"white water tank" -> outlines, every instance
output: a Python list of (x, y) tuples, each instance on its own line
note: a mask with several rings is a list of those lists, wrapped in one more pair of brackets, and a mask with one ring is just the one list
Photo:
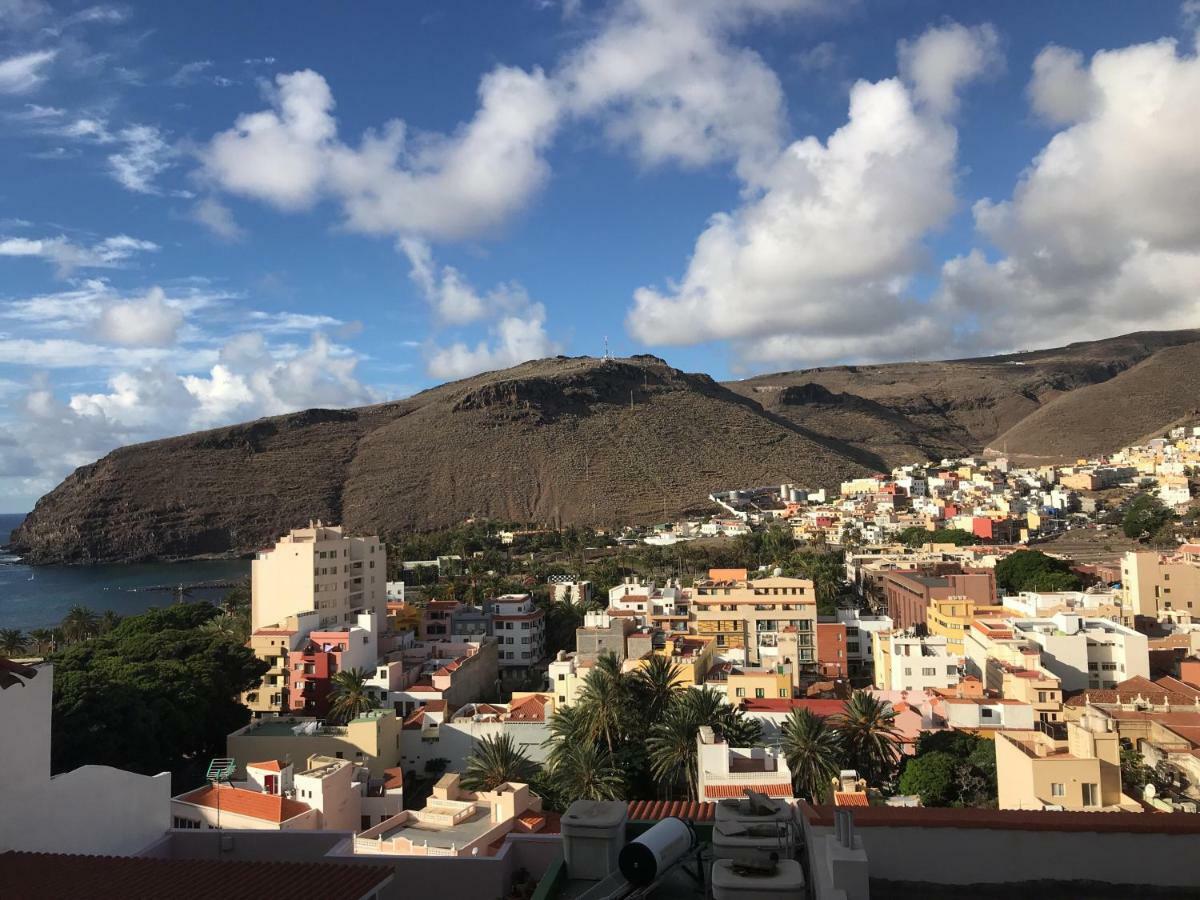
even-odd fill
[(805, 884), (803, 871), (799, 862), (786, 859), (778, 861), (774, 871), (768, 874), (738, 874), (733, 871), (733, 860), (719, 859), (714, 861), (711, 874), (711, 887), (714, 900), (779, 900), (803, 897)]
[(622, 801), (599, 801), (576, 800), (561, 818), (563, 852), (569, 879), (599, 880), (617, 869), (620, 851), (625, 842), (625, 830), (627, 818), (627, 804)]
[(619, 856), (620, 871), (629, 883), (640, 886), (649, 884), (696, 845), (695, 831), (689, 823), (677, 817), (669, 817), (659, 822), (621, 849)]

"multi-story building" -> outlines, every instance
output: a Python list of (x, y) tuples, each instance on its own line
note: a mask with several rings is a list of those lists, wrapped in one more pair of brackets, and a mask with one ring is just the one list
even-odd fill
[(1074, 691), (1089, 688), (1113, 688), (1121, 681), (1136, 676), (1149, 677), (1148, 645), (1146, 636), (1124, 626), (1105, 619), (1086, 618), (1078, 615), (1059, 613), (1052, 617), (1039, 619), (1014, 619), (1011, 623), (1013, 638), (1040, 646), (1042, 667), (1060, 678), (1064, 691)]
[(848, 629), (845, 623), (837, 621), (818, 621), (816, 628), (816, 643), (818, 670), (821, 675), (828, 678), (846, 678), (849, 673), (850, 659), (847, 647), (848, 641)]
[(1197, 554), (1184, 553), (1189, 545), (1184, 545), (1179, 554), (1169, 555), (1153, 552), (1126, 552), (1121, 564), (1121, 589), (1125, 607), (1134, 615), (1155, 618), (1173, 618), (1183, 615), (1200, 615), (1200, 566), (1197, 562)]
[(965, 633), (971, 622), (978, 616), (1002, 616), (1008, 612), (1004, 607), (993, 605), (981, 605), (966, 596), (951, 596), (951, 597), (931, 599), (927, 611), (926, 626), (930, 634), (946, 638), (948, 651), (955, 655), (963, 655), (965, 651), (964, 644)]
[(1039, 723), (1038, 728), (1022, 731), (1000, 731), (995, 734), (999, 809), (1027, 810), (1060, 809), (1075, 811), (1117, 811), (1140, 812), (1143, 806), (1122, 792), (1120, 746), (1116, 731), (1104, 717), (1085, 715), (1079, 721), (1053, 725)]
[(949, 653), (946, 638), (893, 631), (886, 634), (880, 634), (874, 642), (874, 670), (875, 686), (883, 690), (923, 691), (927, 689), (947, 688), (958, 684), (963, 673), (963, 656)]
[(251, 630), (279, 625), (291, 616), (312, 610), (319, 612), (317, 627), (327, 629), (354, 622), (360, 612), (375, 611), (379, 623), (386, 621), (386, 552), (378, 537), (347, 536), (340, 526), (327, 526), (318, 522), (306, 528), (294, 529), (278, 541), (273, 548), (258, 553), (251, 566), (252, 601)]
[(741, 705), (748, 699), (767, 699), (790, 700), (793, 695), (793, 677), (789, 666), (779, 665), (773, 668), (733, 667), (724, 676), (727, 700), (732, 705)]
[(837, 613), (838, 620), (846, 627), (846, 652), (849, 676), (867, 675), (873, 667), (874, 653), (873, 642), (879, 634), (892, 631), (895, 625), (889, 617), (866, 615), (856, 610), (839, 609)]
[(453, 708), (494, 694), (498, 689), (498, 654), (496, 640), (485, 636), (481, 640), (464, 642), (448, 641), (419, 642), (388, 654), (377, 662), (372, 676), (367, 682), (370, 694), (380, 706), (391, 708), (403, 717), (432, 701), (445, 701)]
[(795, 656), (790, 660), (798, 670), (815, 670), (817, 658), (816, 605), (815, 591), (811, 580), (776, 576), (749, 580), (745, 569), (713, 569), (707, 578), (696, 582), (691, 603), (693, 627), (700, 636), (713, 637), (715, 644), (715, 652), (725, 658), (747, 665), (771, 665), (785, 660), (780, 647), (780, 637), (791, 628), (792, 638), (784, 640), (794, 648)]
[(585, 580), (580, 580), (565, 576), (551, 576), (549, 580), (550, 594), (553, 602), (581, 605), (589, 603), (592, 595), (592, 582)]
[(290, 679), (289, 655), (291, 651), (296, 650), (316, 626), (319, 618), (315, 610), (295, 616), (290, 616), (277, 626), (257, 629), (250, 635), (249, 646), (259, 660), (265, 661), (270, 667), (259, 685), (242, 694), (242, 703), (248, 707), (256, 719), (265, 715), (276, 715), (290, 709)]
[(423, 641), (449, 640), (455, 632), (454, 625), (455, 615), (462, 609), (463, 604), (455, 600), (430, 600), (424, 606), (418, 628), (418, 638)]
[(239, 762), (239, 774), (244, 773), (245, 760), (277, 760), (285, 762), (304, 760), (315, 755), (344, 759), (366, 767), (374, 778), (387, 778), (389, 769), (399, 764), (401, 722), (394, 710), (373, 710), (357, 717), (343, 726), (331, 726), (318, 719), (293, 717), (274, 717), (258, 719), (227, 736), (226, 754)]
[(290, 714), (323, 717), (328, 713), (333, 676), (340, 671), (361, 670), (369, 675), (373, 673), (378, 656), (377, 630), (375, 613), (371, 612), (359, 614), (355, 625), (327, 630), (313, 630), (298, 647), (287, 654), (288, 697), (286, 707)]
[(545, 655), (545, 614), (533, 602), (528, 594), (501, 595), (487, 605), (491, 614), (493, 632), (498, 644), (498, 659), (501, 670), (516, 668), (527, 668), (539, 662)]
[(888, 615), (893, 619), (896, 628), (906, 629), (927, 623), (927, 611), (933, 600), (959, 597), (967, 599), (979, 606), (988, 606), (994, 603), (996, 594), (994, 573), (990, 571), (966, 572), (952, 572), (944, 574), (927, 574), (915, 571), (882, 572), (879, 577)]
[(1037, 721), (1053, 723), (1063, 721), (1063, 697), (1060, 679), (1042, 669), (1029, 669), (996, 660), (995, 664), (1001, 675), (1001, 694), (1004, 698), (1016, 700), (1029, 704)]
[(533, 762), (541, 764), (547, 757), (550, 732), (547, 724), (556, 709), (555, 696), (545, 693), (516, 694), (510, 704), (468, 703), (455, 710), (443, 703), (433, 702), (413, 712), (404, 722), (401, 737), (401, 765), (406, 770), (424, 771), (430, 760), (443, 760), (449, 771), (463, 771), (470, 756), (484, 739), (509, 736), (520, 752)]

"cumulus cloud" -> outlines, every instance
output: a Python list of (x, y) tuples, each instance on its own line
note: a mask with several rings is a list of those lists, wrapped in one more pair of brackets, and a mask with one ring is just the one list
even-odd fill
[(142, 298), (109, 304), (104, 308), (97, 323), (99, 334), (105, 340), (125, 346), (168, 346), (175, 343), (180, 328), (184, 321), (184, 313), (176, 307), (168, 304), (162, 289), (155, 287)]
[(212, 196), (201, 198), (194, 206), (191, 211), (192, 218), (222, 240), (231, 241), (237, 240), (244, 236), (244, 231), (237, 223), (230, 208)]
[(528, 360), (554, 355), (561, 352), (561, 346), (550, 338), (545, 328), (545, 309), (541, 304), (532, 303), (522, 312), (503, 316), (489, 329), (490, 337), (472, 346), (465, 342), (456, 342), (449, 346), (437, 348), (430, 353), (427, 363), (427, 370), (430, 376), (442, 380), (460, 379), (482, 372), (509, 367)]
[(109, 156), (108, 160), (113, 177), (126, 189), (139, 193), (155, 194), (159, 192), (154, 182), (158, 175), (170, 167), (175, 151), (157, 127), (145, 125), (135, 125), (122, 129), (116, 138), (125, 145), (122, 150)]
[(122, 234), (106, 238), (89, 246), (77, 243), (62, 235), (51, 238), (0, 237), (0, 257), (26, 257), (42, 259), (54, 265), (60, 276), (66, 276), (79, 269), (112, 268), (121, 266), (140, 253), (157, 251), (160, 247), (154, 242)]
[(57, 50), (48, 49), (30, 52), (0, 60), (0, 94), (19, 94), (31, 91), (45, 80), (44, 70), (57, 56)]
[[(1044, 345), (1147, 328), (1195, 327), (1200, 318), (1200, 156), (1195, 151), (1196, 122), (1200, 117), (1200, 62), (1195, 55), (1181, 55), (1171, 40), (1097, 53), (1085, 69), (1080, 62), (1069, 65), (1071, 79), (1087, 78), (1077, 92), (1089, 96), (1088, 103), (1049, 107), (1063, 114), (1069, 110), (1075, 123), (1054, 135), (1021, 178), (1010, 201), (980, 200), (974, 207), (976, 228), (1002, 255), (993, 261), (980, 250), (945, 263), (940, 302), (947, 313), (976, 323), (976, 344), (984, 349)], [(1034, 69), (1034, 101), (1047, 87), (1043, 53)]]
[(912, 87), (915, 98), (940, 114), (952, 113), (956, 109), (961, 88), (971, 81), (995, 71), (1003, 65), (998, 32), (991, 24), (967, 27), (957, 23), (949, 23), (943, 26), (930, 28), (914, 41), (901, 41), (898, 51), (900, 73)]
[[(699, 238), (682, 280), (665, 290), (639, 288), (626, 324), (635, 337), (650, 344), (686, 344), (733, 338), (743, 359), (817, 362), (848, 358), (868, 358), (872, 348), (863, 343), (864, 322), (875, 332), (890, 334), (888, 347), (916, 346), (947, 333), (922, 304), (908, 300), (907, 287), (922, 260), (926, 235), (944, 223), (955, 207), (956, 131), (944, 116), (956, 105), (944, 87), (962, 88), (972, 73), (981, 74), (995, 37), (990, 30), (944, 26), (901, 48), (913, 80), (860, 81), (851, 88), (848, 121), (824, 142), (810, 136), (792, 144), (764, 171), (760, 190), (733, 212), (715, 214)], [(972, 52), (945, 49), (961, 41), (980, 45)], [(940, 66), (928, 61), (928, 55), (942, 59)]]
[(1028, 92), (1032, 108), (1043, 120), (1054, 125), (1071, 124), (1086, 116), (1095, 99), (1091, 77), (1083, 65), (1083, 55), (1077, 51), (1052, 45), (1043, 49), (1037, 56), (1033, 65), (1033, 76), (1028, 88)]

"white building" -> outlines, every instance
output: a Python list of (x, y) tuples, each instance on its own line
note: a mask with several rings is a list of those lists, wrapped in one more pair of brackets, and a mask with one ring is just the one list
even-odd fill
[(991, 697), (949, 697), (942, 700), (946, 723), (951, 728), (975, 730), (984, 729), (1033, 729), (1035, 716), (1032, 705), (1015, 699), (1003, 699)]
[(88, 765), (52, 777), (50, 773), (53, 666), (48, 663), (25, 668), (0, 657), (0, 809), (0, 850), (133, 856), (160, 839), (170, 826), (170, 772), (146, 776), (103, 765)]
[(252, 630), (281, 623), (289, 616), (312, 610), (320, 613), (319, 628), (325, 629), (353, 622), (358, 612), (375, 611), (378, 623), (386, 621), (386, 550), (377, 537), (348, 537), (340, 526), (326, 526), (318, 522), (306, 528), (295, 529), (280, 539), (272, 549), (260, 551), (252, 562)]
[(557, 603), (585, 604), (591, 600), (592, 590), (592, 582), (585, 580), (575, 580), (565, 576), (552, 576), (549, 580), (551, 599)]
[(498, 644), (498, 663), (501, 669), (518, 667), (527, 668), (539, 662), (545, 655), (545, 615), (533, 602), (528, 594), (512, 594), (499, 596), (489, 604), (488, 609), (492, 616), (492, 628)]
[(1028, 618), (1037, 618), (1057, 611), (1076, 610), (1081, 614), (1094, 613), (1103, 606), (1119, 607), (1122, 601), (1121, 594), (1105, 590), (1099, 591), (1026, 592), (1000, 598), (1002, 606)]
[(1060, 679), (1064, 691), (1073, 691), (1087, 688), (1114, 689), (1119, 682), (1138, 676), (1149, 678), (1148, 642), (1145, 635), (1106, 619), (1086, 618), (1075, 614), (1059, 613), (1047, 618), (1013, 620), (1011, 624), (1014, 636), (1040, 645), (1042, 666)]
[(780, 750), (772, 747), (744, 748), (729, 747), (709, 726), (702, 726), (697, 737), (697, 795), (700, 801), (718, 801), (722, 799), (741, 798), (747, 788), (774, 798), (794, 799), (791, 774)]
[(874, 616), (864, 614), (857, 610), (849, 609), (837, 609), (837, 620), (846, 626), (846, 656), (848, 663), (848, 671), (852, 674), (862, 671), (873, 665), (874, 641), (879, 634), (892, 631), (894, 626), (892, 618), (884, 615)]
[(920, 691), (953, 687), (962, 679), (964, 657), (949, 653), (946, 638), (941, 636), (918, 636), (913, 634), (893, 631), (879, 634), (874, 642), (874, 681), (876, 686), (884, 690)]

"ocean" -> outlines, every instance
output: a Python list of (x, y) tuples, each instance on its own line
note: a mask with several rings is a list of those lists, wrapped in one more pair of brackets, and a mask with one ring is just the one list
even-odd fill
[[(70, 608), (76, 605), (87, 606), (99, 614), (110, 609), (122, 616), (139, 613), (153, 606), (162, 606), (175, 602), (177, 586), (236, 581), (250, 576), (249, 560), (222, 560), (170, 563), (88, 566), (30, 566), (22, 564), (17, 557), (0, 550), (0, 628), (17, 628), (24, 631), (57, 626)], [(11, 531), (23, 521), (24, 515), (0, 514), (0, 546), (7, 544)], [(227, 588), (193, 588), (188, 598), (218, 600), (224, 596)]]

